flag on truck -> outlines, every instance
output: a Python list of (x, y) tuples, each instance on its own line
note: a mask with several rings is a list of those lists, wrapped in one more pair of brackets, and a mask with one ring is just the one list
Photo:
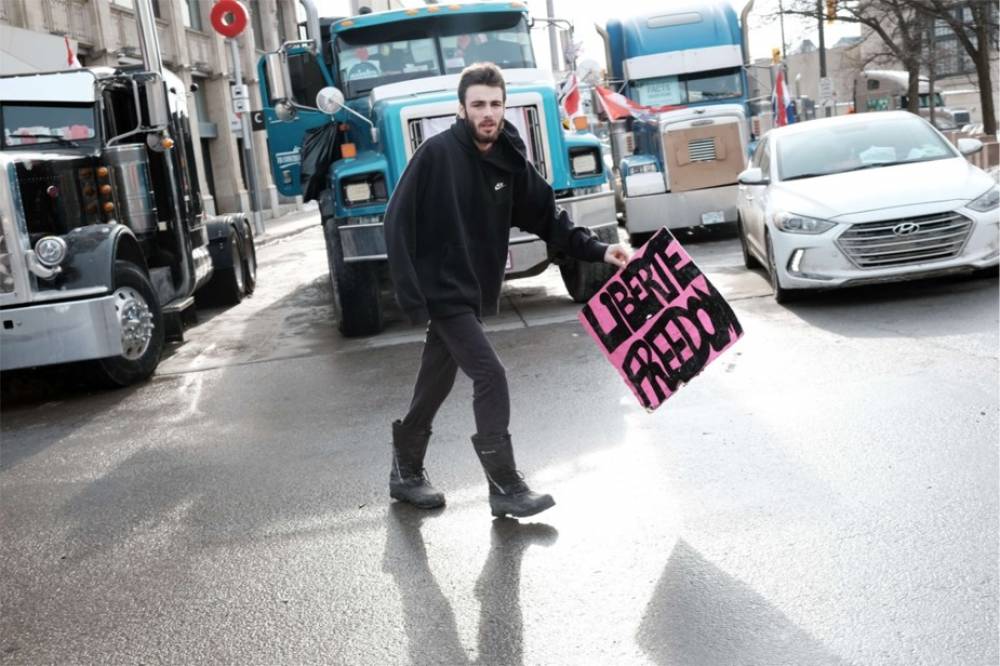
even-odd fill
[(561, 85), (559, 93), (559, 101), (566, 117), (572, 118), (573, 116), (577, 115), (580, 109), (580, 95), (578, 81), (575, 73), (571, 72)]
[(67, 53), (67, 67), (71, 69), (76, 68), (82, 68), (82, 66), (71, 46), (68, 36), (63, 35)]
[(616, 120), (628, 117), (674, 110), (683, 107), (676, 105), (670, 105), (654, 107), (639, 104), (621, 94), (600, 86), (596, 86), (600, 102), (607, 116), (612, 120)]
[(774, 120), (774, 126), (782, 126), (796, 122), (796, 118), (794, 102), (788, 93), (783, 70), (779, 68), (772, 93), (772, 112)]

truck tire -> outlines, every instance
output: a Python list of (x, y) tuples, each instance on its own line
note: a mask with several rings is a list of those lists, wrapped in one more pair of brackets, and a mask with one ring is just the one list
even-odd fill
[[(588, 262), (575, 259), (566, 259), (560, 266), (560, 270), (564, 284), (570, 296), (575, 303), (586, 303), (617, 271), (616, 267), (603, 261), (593, 262)], [(617, 232), (607, 233), (604, 229), (596, 234), (600, 240), (609, 244), (618, 243)]]
[(230, 226), (226, 235), (223, 240), (224, 246), (224, 255), (229, 259), (220, 266), (214, 266), (213, 274), (209, 282), (196, 292), (195, 296), (198, 307), (211, 306), (229, 306), (239, 304), (246, 293), (246, 287), (244, 261), (244, 251), (240, 242), (240, 236), (234, 227)]
[(344, 261), (335, 221), (331, 219), (324, 222), (324, 228), (331, 285), (333, 293), (334, 312), (338, 328), (345, 337), (357, 337), (377, 334), (384, 328), (383, 313), (380, 300), (379, 275), (378, 266), (372, 262), (350, 263)]
[(123, 355), (97, 360), (88, 364), (90, 373), (99, 385), (107, 387), (124, 387), (146, 379), (155, 371), (165, 344), (165, 330), (162, 309), (148, 276), (141, 268), (130, 262), (118, 260), (114, 266), (114, 293), (117, 314), (122, 328)]

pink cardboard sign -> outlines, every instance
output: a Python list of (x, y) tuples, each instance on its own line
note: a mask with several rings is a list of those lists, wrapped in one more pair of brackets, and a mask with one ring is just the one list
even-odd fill
[(731, 307), (697, 267), (681, 245), (664, 227), (654, 235), (633, 257), (584, 307), (579, 316), (581, 323), (594, 339), (634, 393), (642, 406), (652, 412), (738, 340), (744, 332)]

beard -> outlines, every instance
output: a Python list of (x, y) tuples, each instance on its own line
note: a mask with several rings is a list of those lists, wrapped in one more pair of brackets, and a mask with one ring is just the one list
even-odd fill
[(466, 117), (466, 122), (474, 137), (475, 141), (482, 144), (490, 144), (496, 142), (499, 138), (504, 121), (502, 118), (498, 124), (488, 126), (487, 128), (483, 128), (483, 124), (475, 125)]

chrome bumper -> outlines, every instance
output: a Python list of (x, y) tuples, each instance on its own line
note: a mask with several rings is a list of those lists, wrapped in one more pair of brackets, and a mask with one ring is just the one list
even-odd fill
[(94, 299), (14, 308), (0, 310), (0, 371), (116, 356), (122, 353), (122, 334), (112, 295)]
[(723, 217), (722, 223), (735, 223), (737, 219), (737, 185), (727, 186), (683, 192), (673, 192), (625, 198), (626, 216), (626, 226), (629, 232), (636, 233), (654, 232), (664, 227), (670, 229), (703, 226), (702, 215), (708, 213), (721, 212)]
[[(345, 263), (387, 260), (383, 226), (381, 222), (360, 224), (345, 224), (337, 227)], [(557, 200), (556, 204), (566, 210), (574, 224), (587, 227), (596, 232), (601, 228), (617, 228), (613, 191), (598, 193)], [(536, 236), (512, 228), (510, 239), (510, 259), (507, 270), (507, 274), (522, 273), (548, 261), (547, 245)]]

